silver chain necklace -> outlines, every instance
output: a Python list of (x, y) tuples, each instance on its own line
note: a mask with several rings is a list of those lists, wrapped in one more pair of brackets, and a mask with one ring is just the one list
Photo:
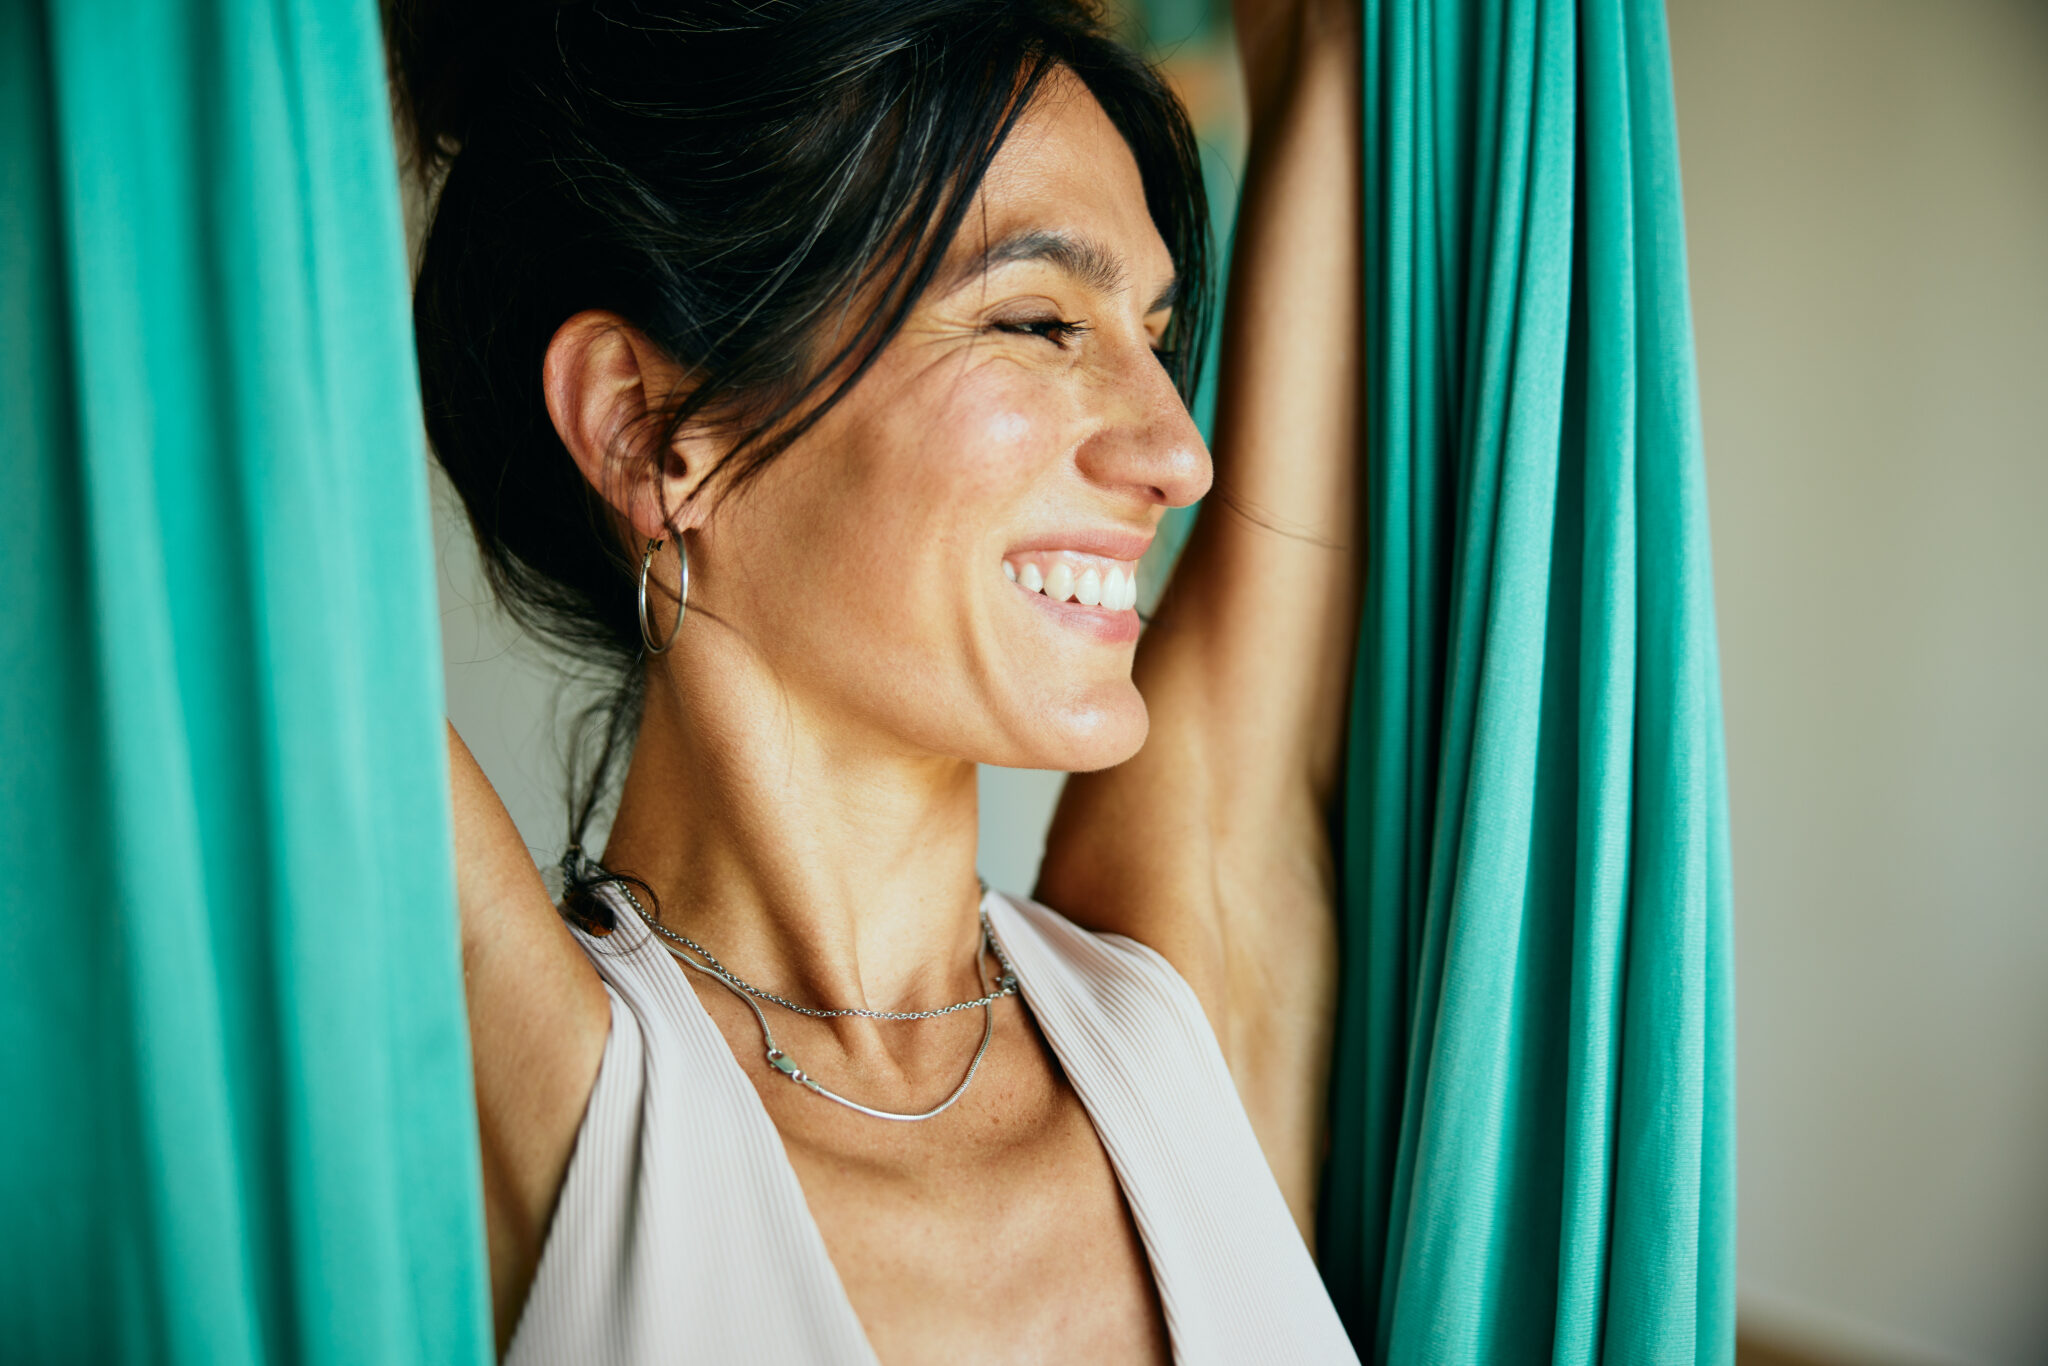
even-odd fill
[[(987, 988), (981, 953), (991, 952), (1003, 969), (996, 986), (981, 997), (928, 1011), (894, 1012), (855, 1008), (821, 1009), (804, 1006), (739, 979), (698, 943), (665, 925), (648, 913), (626, 881), (612, 881), (645, 924), (664, 939), (664, 946), (679, 962), (722, 983), (749, 1006), (761, 1026), (768, 1063), (784, 1076), (823, 1097), (876, 1119), (915, 1121), (932, 1118), (951, 1107), (970, 1085), (993, 1037), (993, 1002), (1018, 990), (1014, 967), (993, 934), (984, 906), (979, 913), (983, 942), (976, 958), (977, 979)], [(808, 1075), (776, 1044), (760, 999), (814, 1018), (853, 1016), (886, 1020), (930, 1019), (979, 1006), (987, 1012), (982, 1041), (961, 1082), (940, 1104), (922, 1113), (892, 1112), (869, 1107), (833, 1092)]]

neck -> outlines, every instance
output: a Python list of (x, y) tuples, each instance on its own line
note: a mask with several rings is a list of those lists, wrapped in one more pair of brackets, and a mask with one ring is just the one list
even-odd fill
[(718, 679), (686, 667), (650, 678), (646, 709), (604, 859), (607, 868), (642, 878), (656, 893), (659, 919), (708, 947), (731, 971), (751, 982), (820, 1008), (925, 1009), (982, 994), (975, 968), (980, 936), (975, 868), (977, 808), (975, 765), (962, 760), (911, 754), (805, 716), (802, 702), (771, 682), (726, 669)]

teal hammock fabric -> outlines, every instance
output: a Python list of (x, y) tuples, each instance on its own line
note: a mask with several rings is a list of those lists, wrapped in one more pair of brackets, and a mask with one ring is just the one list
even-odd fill
[(372, 0), (15, 0), (0, 8), (0, 560), (8, 609), (0, 614), (0, 857), (9, 871), (0, 934), (0, 1355), (11, 1361), (440, 1365), (491, 1359), (471, 1076), (459, 968), (425, 469), (378, 17)]
[(1708, 543), (1667, 36), (1658, 0), (1364, 0), (1364, 108), (1370, 525), (1366, 592), (1341, 830), (1342, 988), (1320, 1250), (1327, 1281), (1366, 1359), (1437, 1366), (1728, 1362), (1733, 1352), (1733, 1112), (1727, 818)]

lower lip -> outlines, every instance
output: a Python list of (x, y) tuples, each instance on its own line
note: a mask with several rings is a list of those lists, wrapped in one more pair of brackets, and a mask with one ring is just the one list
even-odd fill
[(1139, 639), (1141, 622), (1136, 611), (1130, 609), (1114, 610), (1101, 607), (1090, 607), (1075, 601), (1060, 602), (1040, 592), (1025, 589), (1013, 584), (1012, 588), (1037, 608), (1064, 626), (1084, 633), (1105, 643), (1127, 644)]

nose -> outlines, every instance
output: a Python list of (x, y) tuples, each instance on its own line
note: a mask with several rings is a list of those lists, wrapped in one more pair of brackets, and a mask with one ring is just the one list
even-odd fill
[(1169, 375), (1148, 346), (1136, 346), (1128, 360), (1105, 375), (1096, 393), (1106, 420), (1079, 449), (1079, 463), (1085, 476), (1104, 487), (1137, 492), (1147, 501), (1177, 508), (1197, 501), (1209, 490), (1214, 473), (1206, 443)]

